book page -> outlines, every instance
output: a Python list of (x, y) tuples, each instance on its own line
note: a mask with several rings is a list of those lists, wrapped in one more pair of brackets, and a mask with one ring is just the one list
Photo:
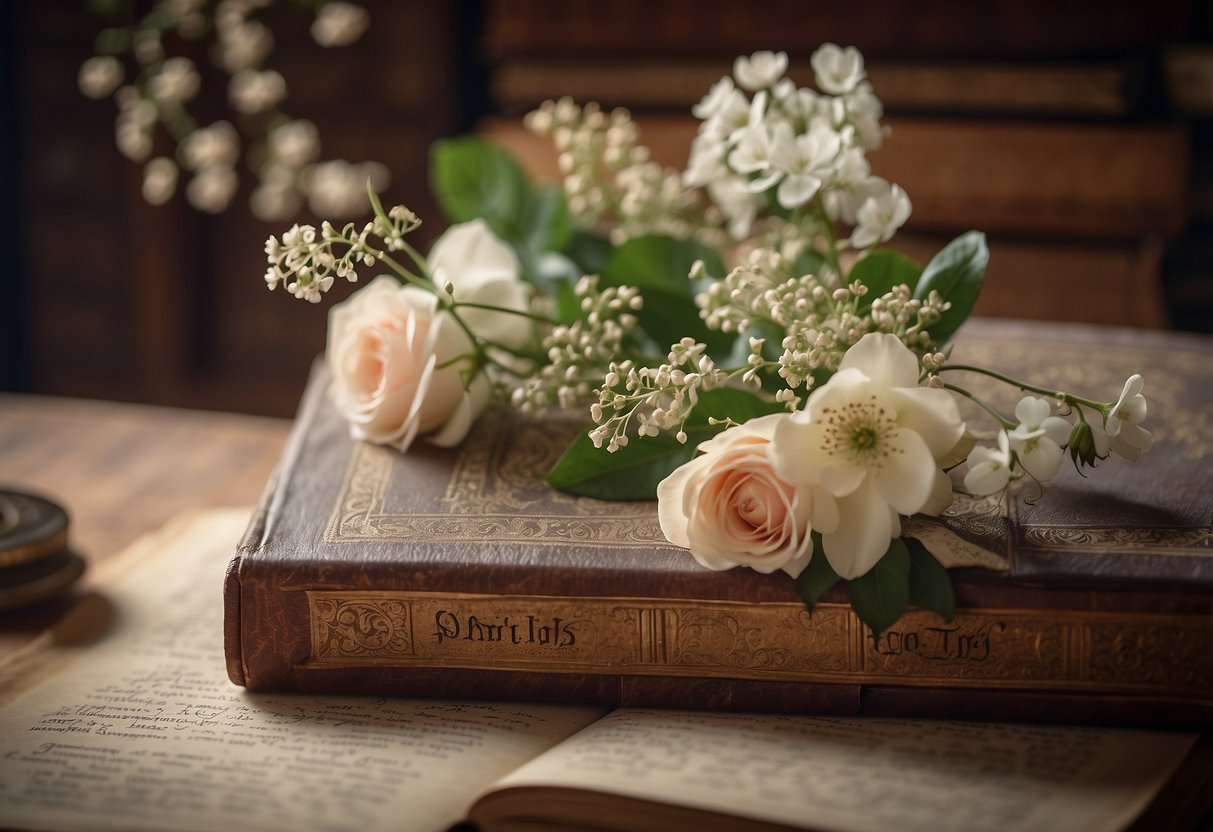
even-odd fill
[(1016, 830), (1116, 830), (1128, 825), (1174, 772), (1195, 741), (1195, 735), (1092, 728), (873, 719), (721, 714), (620, 709), (505, 778), (500, 786), (562, 786), (615, 793), (794, 826), (844, 832)]
[(5, 827), (49, 829), (178, 830), (440, 830), (463, 818), (473, 796), (491, 782), (603, 714), (602, 708), (423, 701), (386, 698), (251, 694), (227, 680), (222, 643), (222, 576), (247, 521), (247, 512), (207, 512), (177, 524), (136, 546), (130, 565), (59, 631), (60, 642), (105, 632), (89, 646), (58, 645), (0, 672), (5, 705), (0, 711), (0, 818)]

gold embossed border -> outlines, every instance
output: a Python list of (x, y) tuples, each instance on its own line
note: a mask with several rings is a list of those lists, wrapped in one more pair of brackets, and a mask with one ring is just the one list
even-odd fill
[(1197, 557), (1213, 557), (1213, 528), (1201, 527), (1140, 527), (1136, 528), (1114, 527), (1021, 526), (1020, 532), (1025, 544), (1033, 550), (1064, 552), (1070, 554), (1164, 555)]
[(669, 545), (658, 523), (655, 502), (604, 502), (553, 492), (541, 478), (570, 436), (568, 426), (557, 423), (558, 429), (536, 422), (511, 424), (498, 413), (486, 414), (456, 460), (441, 503), (446, 512), (400, 513), (387, 507), (389, 486), (399, 454), (391, 449), (357, 442), (326, 528), (323, 539), (330, 543), (355, 543), (386, 540), (405, 543), (457, 541), (483, 543), (526, 542), (537, 545), (593, 544), (601, 547), (650, 549)]
[(838, 683), (1146, 694), (1210, 704), (1213, 688), (1213, 619), (1206, 615), (1170, 615), (1008, 610), (961, 611), (951, 624), (923, 611), (910, 611), (874, 645), (849, 605), (820, 604), (810, 616), (800, 603), (755, 604), (661, 599), (526, 596), (508, 597), (430, 593), (308, 590), (312, 629), (311, 667), (450, 668), (614, 675), (649, 675)]

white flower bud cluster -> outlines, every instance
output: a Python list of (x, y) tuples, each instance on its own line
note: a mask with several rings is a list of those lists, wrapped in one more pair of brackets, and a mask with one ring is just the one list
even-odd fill
[[(403, 245), (403, 237), (420, 226), (421, 221), (414, 212), (400, 204), (389, 209), (387, 224), (378, 217), (358, 231), (353, 223), (348, 223), (339, 231), (329, 221), (324, 221), (318, 234), (314, 226), (295, 224), (279, 239), (271, 235), (264, 248), (269, 266), (264, 277), (268, 288), (272, 290), (280, 284), (293, 296), (315, 303), (319, 302), (322, 294), (330, 289), (336, 278), (343, 278), (350, 282), (358, 281), (357, 265), (373, 266), (383, 253), (367, 242), (371, 236), (381, 237), (389, 250), (399, 250)], [(333, 246), (346, 246), (346, 251), (339, 257)]]
[(749, 265), (736, 268), (697, 298), (700, 314), (710, 328), (726, 332), (744, 332), (760, 325), (782, 331), (781, 353), (774, 364), (764, 356), (765, 339), (750, 338), (749, 368), (742, 380), (756, 383), (759, 369), (776, 365), (790, 392), (776, 399), (790, 403), (797, 399), (790, 391), (811, 383), (816, 371), (836, 371), (844, 353), (869, 331), (891, 333), (918, 353), (933, 347), (927, 329), (950, 306), (934, 291), (925, 300), (913, 298), (908, 287), (900, 284), (872, 302), (867, 310), (861, 304), (868, 290), (862, 283), (833, 287), (815, 275), (786, 276), (786, 261), (773, 250), (757, 249), (750, 256)]
[(583, 317), (570, 325), (555, 326), (541, 342), (548, 361), (511, 393), (511, 403), (523, 413), (537, 413), (554, 406), (566, 409), (583, 406), (594, 399), (594, 387), (602, 378), (605, 370), (621, 352), (624, 339), (633, 332), (638, 322), (634, 313), (643, 308), (643, 299), (636, 288), (627, 286), (600, 288), (598, 276), (584, 276), (574, 289)]
[(632, 361), (611, 362), (598, 392), (598, 400), (591, 408), (591, 416), (597, 426), (588, 434), (595, 446), (613, 452), (628, 444), (630, 428), (634, 425), (637, 436), (655, 436), (663, 430), (676, 430), (675, 437), (680, 442), (686, 443), (685, 423), (698, 402), (700, 391), (722, 386), (728, 382), (728, 373), (718, 368), (706, 352), (706, 346), (688, 337), (671, 346), (666, 362), (656, 367), (636, 367)]
[(636, 236), (659, 233), (683, 239), (699, 235), (715, 241), (713, 222), (719, 227), (719, 212), (705, 211), (698, 192), (683, 186), (680, 174), (651, 160), (648, 148), (638, 143), (638, 128), (627, 109), (618, 108), (606, 114), (593, 102), (581, 107), (567, 97), (545, 103), (525, 117), (525, 125), (535, 134), (553, 139), (571, 213), (588, 227), (607, 219), (612, 220), (611, 236), (616, 245)]

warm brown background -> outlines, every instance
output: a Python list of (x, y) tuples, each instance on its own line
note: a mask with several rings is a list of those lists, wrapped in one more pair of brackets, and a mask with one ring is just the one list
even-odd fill
[[(323, 51), (307, 38), (306, 19), (293, 3), (280, 2), (267, 14), (278, 43), (270, 64), (287, 76), (290, 113), (317, 122), (327, 158), (378, 159), (393, 171), (389, 200), (406, 202), (425, 216), (430, 239), (443, 222), (426, 192), (427, 148), (433, 139), (479, 126), (521, 150), (536, 170), (546, 163), (516, 127), (516, 117), (543, 97), (569, 91), (631, 106), (652, 129), (654, 150), (674, 164), (685, 151), (686, 107), (744, 51), (785, 48), (799, 69), (823, 40), (862, 48), (895, 134), (873, 161), (876, 171), (907, 186), (916, 211), (898, 245), (921, 258), (970, 225), (989, 232), (993, 257), (981, 314), (1213, 330), (1212, 173), (1210, 3), (1184, 0), (1151, 3), (1035, 0), (986, 4), (946, 0), (856, 0), (846, 3), (598, 0), (365, 0), (374, 28), (353, 48)], [(0, 388), (279, 415), (292, 413), (313, 356), (323, 348), (325, 310), (264, 290), (262, 243), (286, 226), (257, 222), (247, 210), (248, 181), (228, 213), (214, 218), (191, 210), (180, 194), (165, 208), (149, 208), (139, 197), (140, 171), (113, 148), (113, 103), (84, 99), (75, 78), (99, 25), (82, 0), (33, 0), (4, 5), (4, 168), (12, 194), (0, 210), (0, 241), (11, 254), (0, 278)], [(224, 113), (222, 75), (205, 72), (200, 110), (208, 121)], [(1194, 56), (1195, 68), (1167, 74)]]

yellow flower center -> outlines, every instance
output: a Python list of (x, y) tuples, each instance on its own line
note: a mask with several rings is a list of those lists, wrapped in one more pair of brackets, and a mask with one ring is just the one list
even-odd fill
[(825, 424), (823, 450), (832, 455), (837, 455), (854, 465), (870, 469), (881, 469), (889, 454), (900, 452), (891, 442), (897, 427), (893, 413), (878, 404), (875, 395), (865, 400), (853, 400), (840, 407), (827, 407), (822, 410)]

